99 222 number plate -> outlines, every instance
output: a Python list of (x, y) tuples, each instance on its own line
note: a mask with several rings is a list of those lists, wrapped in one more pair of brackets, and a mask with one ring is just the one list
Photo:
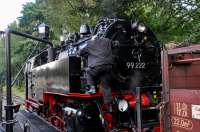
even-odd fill
[(145, 69), (146, 67), (146, 63), (142, 62), (126, 62), (126, 65), (128, 69)]

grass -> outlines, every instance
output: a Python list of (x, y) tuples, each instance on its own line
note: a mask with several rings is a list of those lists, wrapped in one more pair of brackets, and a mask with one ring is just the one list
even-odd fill
[[(25, 98), (25, 87), (23, 85), (21, 86), (14, 85), (12, 88), (12, 95), (22, 97), (20, 98)], [(4, 96), (6, 93), (6, 88), (4, 85), (3, 90)]]
[[(25, 109), (25, 105), (24, 107), (22, 100), (25, 99), (25, 87), (23, 85), (21, 86), (14, 85), (12, 88), (12, 94), (13, 98), (12, 98), (15, 104), (21, 104), (20, 108), (21, 110)], [(3, 90), (3, 95), (6, 96), (6, 88), (4, 85)], [(17, 96), (21, 98), (23, 99), (21, 100), (20, 98), (20, 101), (16, 101), (14, 98)]]
[(13, 86), (12, 89), (13, 95), (18, 96), (24, 98), (25, 98), (25, 87), (23, 86)]

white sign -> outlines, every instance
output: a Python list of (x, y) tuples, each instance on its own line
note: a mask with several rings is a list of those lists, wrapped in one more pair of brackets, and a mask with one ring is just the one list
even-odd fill
[(190, 106), (192, 107), (192, 118), (195, 119), (200, 119), (200, 105), (194, 105)]

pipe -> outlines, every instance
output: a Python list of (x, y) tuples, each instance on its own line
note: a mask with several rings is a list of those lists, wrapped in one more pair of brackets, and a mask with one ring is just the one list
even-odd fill
[(142, 132), (142, 114), (141, 109), (142, 111), (141, 106), (141, 88), (140, 87), (136, 87), (136, 95), (137, 93), (136, 98), (136, 104), (137, 118), (137, 130), (138, 132)]
[(3, 108), (2, 110), (3, 102), (3, 84), (2, 86), (3, 81), (1, 79), (0, 82), (0, 122), (2, 122), (2, 114), (3, 110), (2, 112)]
[(7, 102), (7, 106), (5, 106), (6, 114), (6, 132), (13, 132), (13, 123), (9, 123), (12, 122), (13, 122), (13, 109), (12, 96), (12, 92), (11, 87), (12, 87), (11, 70), (11, 33), (16, 35), (24, 37), (41, 42), (48, 44), (51, 47), (53, 47), (53, 44), (50, 42), (46, 40), (35, 37), (28, 34), (19, 32), (14, 30), (8, 29), (5, 32), (5, 55), (6, 71), (6, 82)]
[(20, 36), (28, 38), (34, 40), (44, 43), (48, 44), (50, 47), (53, 47), (53, 45), (50, 41), (43, 39), (32, 36), (29, 34), (16, 31), (11, 29), (7, 29), (6, 32), (7, 32)]
[(78, 42), (72, 45), (74, 46), (78, 46), (83, 43), (91, 39), (93, 37), (88, 37), (88, 38), (82, 41)]
[[(70, 107), (66, 107), (63, 109), (64, 111), (68, 116), (77, 114), (77, 112), (79, 111), (78, 110)], [(78, 113), (79, 115), (79, 116), (83, 113), (79, 112), (81, 113)]]
[(54, 53), (54, 49), (51, 47), (47, 49), (48, 53), (48, 62), (50, 62), (54, 61), (54, 55), (55, 57)]
[[(10, 39), (11, 37), (10, 30), (6, 30), (5, 33), (5, 54), (6, 70), (6, 87), (7, 91), (6, 89), (7, 95), (7, 106), (11, 106), (12, 104), (12, 98), (11, 83), (11, 51), (10, 53), (11, 47), (10, 49), (11, 45), (11, 39)], [(7, 107), (6, 112), (6, 122), (12, 121), (13, 119), (13, 111), (11, 107)], [(13, 132), (13, 125), (12, 123), (8, 123), (7, 125), (6, 123), (6, 132)]]
[[(3, 80), (0, 80), (0, 122), (2, 122), (2, 111), (3, 109), (2, 110), (3, 102), (3, 87), (2, 83), (3, 85)], [(4, 31), (0, 31), (0, 36), (1, 38), (2, 36), (1, 35), (4, 35), (5, 32)], [(3, 64), (2, 62), (1, 65)]]
[(25, 72), (25, 98), (27, 101), (28, 97), (28, 74), (29, 73)]

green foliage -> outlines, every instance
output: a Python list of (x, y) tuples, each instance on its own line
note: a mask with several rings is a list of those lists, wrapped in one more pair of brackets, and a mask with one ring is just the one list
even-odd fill
[(35, 33), (37, 36), (37, 25), (43, 22), (48, 23), (52, 30), (51, 39), (55, 40), (59, 38), (59, 34), (64, 30), (70, 32), (78, 31), (80, 24), (85, 23), (89, 23), (93, 27), (100, 18), (107, 17), (116, 17), (130, 19), (138, 19), (149, 25), (163, 43), (166, 43), (170, 41), (181, 42), (187, 41), (196, 43), (200, 41), (198, 39), (199, 35), (198, 30), (200, 25), (198, 21), (200, 16), (200, 2), (196, 0), (132, 0), (69, 0), (36, 0), (36, 3), (29, 3), (25, 5), (22, 11), (23, 16), (19, 18), (19, 29), (31, 33)]
[[(19, 25), (15, 22), (11, 23), (9, 27), (13, 28), (13, 29), (31, 34), (38, 37), (37, 28), (38, 24), (45, 22), (50, 26), (51, 30), (51, 41), (58, 42), (58, 38), (62, 31), (72, 32), (80, 30), (79, 29), (80, 24), (84, 23), (88, 23), (93, 28), (98, 20), (104, 17), (115, 17), (129, 19), (138, 19), (143, 22), (151, 28), (155, 33), (159, 39), (162, 43), (167, 43), (172, 41), (178, 43), (186, 42), (191, 43), (200, 43), (200, 31), (199, 33), (200, 25), (199, 21), (200, 17), (200, 2), (197, 0), (36, 0), (35, 3), (28, 3), (24, 5), (22, 12), (22, 16), (18, 18), (19, 20)], [(14, 36), (12, 40), (12, 53), (13, 75), (16, 74), (22, 64), (28, 55), (33, 49), (33, 45), (31, 40), (26, 39)], [(4, 60), (3, 52), (3, 48), (0, 48), (0, 60)], [(2, 77), (4, 67), (1, 63), (0, 68), (0, 77)], [(3, 47), (2, 42), (0, 42), (0, 47)]]
[(200, 2), (196, 0), (136, 0), (130, 1), (132, 0), (55, 0), (45, 0), (46, 5), (48, 9), (47, 21), (51, 26), (56, 34), (60, 33), (62, 29), (69, 31), (67, 32), (78, 31), (80, 23), (88, 23), (92, 26), (95, 26), (95, 24), (100, 18), (105, 17), (116, 17), (130, 19), (138, 19), (142, 21), (148, 25), (153, 30), (162, 43), (167, 43), (171, 41), (178, 42), (186, 42), (199, 43), (199, 34), (198, 30), (200, 26), (198, 20), (200, 16), (200, 12), (199, 8), (200, 6)]
[[(17, 96), (22, 98), (23, 100), (25, 97), (25, 90), (23, 85), (17, 85), (19, 86), (15, 85), (12, 87), (12, 96), (15, 97)], [(6, 88), (7, 87), (3, 86), (3, 93), (6, 93)]]
[(25, 98), (25, 90), (23, 85), (18, 85), (17, 87), (15, 84), (12, 88), (13, 91), (12, 92), (14, 96), (18, 96), (22, 98)]

